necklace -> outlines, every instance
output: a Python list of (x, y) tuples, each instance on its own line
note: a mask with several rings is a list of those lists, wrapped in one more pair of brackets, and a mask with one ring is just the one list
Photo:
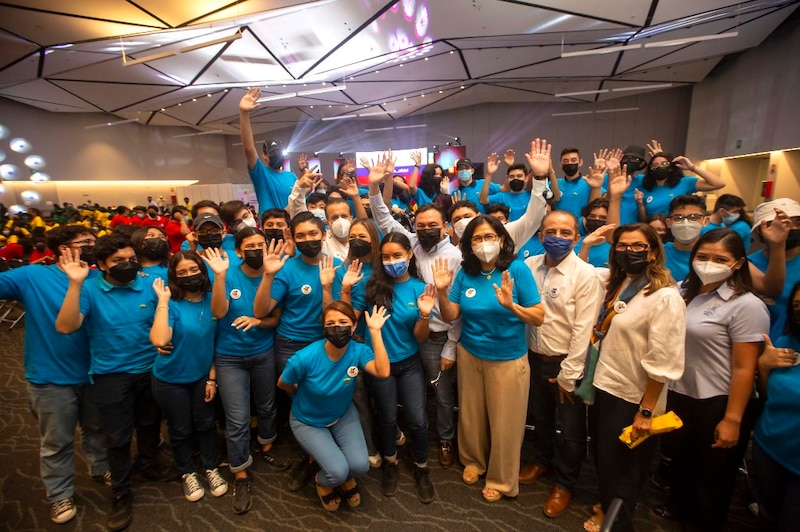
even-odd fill
[(491, 270), (487, 272), (481, 271), (481, 275), (483, 275), (487, 280), (491, 280), (492, 276), (492, 273), (494, 273), (496, 269), (496, 266)]
[[(205, 293), (197, 298), (193, 299), (187, 297), (186, 300), (191, 303), (199, 303), (205, 300)], [(204, 304), (201, 308), (200, 314), (198, 318), (199, 321), (203, 321), (205, 309), (205, 308)]]

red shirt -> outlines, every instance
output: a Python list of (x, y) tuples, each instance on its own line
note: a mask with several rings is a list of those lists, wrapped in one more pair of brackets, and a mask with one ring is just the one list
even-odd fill
[(121, 214), (115, 214), (111, 219), (110, 223), (110, 227), (113, 228), (119, 225), (127, 225), (136, 223), (135, 220), (127, 216), (119, 215)]
[(170, 248), (171, 253), (175, 253), (179, 251), (185, 238), (183, 234), (181, 234), (181, 224), (171, 219), (170, 219), (164, 228)]
[(41, 261), (39, 264), (49, 265), (55, 262), (55, 254), (49, 249), (45, 249), (44, 253), (35, 249), (31, 253), (29, 261), (33, 263), (37, 260), (48, 256), (48, 260)]
[(162, 216), (158, 215), (154, 220), (148, 216), (141, 220), (140, 225), (144, 227), (157, 226), (163, 228), (167, 225), (168, 219)]
[(22, 244), (16, 243), (8, 243), (4, 248), (0, 249), (0, 259), (5, 259), (6, 261), (17, 260), (22, 260), (24, 257), (24, 248)]

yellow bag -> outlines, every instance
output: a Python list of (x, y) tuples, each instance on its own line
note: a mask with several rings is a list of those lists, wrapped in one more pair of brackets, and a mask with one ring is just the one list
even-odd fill
[(651, 435), (659, 434), (669, 432), (682, 427), (684, 422), (672, 411), (665, 413), (665, 414), (653, 417), (651, 423), (651, 429), (648, 435), (632, 440), (632, 425), (625, 427), (619, 437), (622, 442), (630, 448), (633, 449)]

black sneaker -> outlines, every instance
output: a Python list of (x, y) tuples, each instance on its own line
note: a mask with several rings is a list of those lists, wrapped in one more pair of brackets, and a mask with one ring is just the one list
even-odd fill
[(382, 473), (381, 486), (383, 494), (388, 497), (392, 497), (396, 495), (398, 487), (398, 462), (393, 463), (387, 460), (384, 460)]
[(263, 451), (263, 450), (259, 452), (261, 456), (267, 464), (276, 471), (283, 471), (287, 470), (291, 466), (290, 462), (286, 461), (278, 461), (272, 453), (272, 451)]
[(250, 483), (249, 478), (234, 479), (233, 510), (235, 514), (243, 514), (249, 511), (252, 504), (250, 490)]
[(418, 499), (423, 503), (428, 504), (434, 500), (434, 488), (430, 477), (428, 468), (414, 467), (414, 474), (417, 490)]
[(308, 458), (304, 457), (301, 461), (292, 468), (289, 474), (288, 489), (291, 491), (300, 491), (310, 482), (319, 469), (318, 463), (314, 462), (309, 463)]
[(112, 532), (120, 531), (126, 528), (131, 524), (132, 518), (132, 497), (130, 493), (124, 493), (126, 494), (116, 495), (112, 498), (112, 502), (108, 517), (107, 527)]
[(145, 479), (151, 481), (163, 481), (170, 480), (170, 472), (169, 468), (158, 463), (147, 466), (142, 466), (139, 468), (141, 476)]

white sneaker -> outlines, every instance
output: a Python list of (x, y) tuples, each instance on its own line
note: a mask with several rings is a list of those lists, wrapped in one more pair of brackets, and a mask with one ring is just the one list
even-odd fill
[(187, 501), (193, 502), (197, 501), (205, 495), (205, 491), (201, 485), (197, 473), (187, 473), (182, 475), (182, 480), (184, 495)]
[(54, 523), (61, 524), (68, 522), (76, 516), (77, 511), (72, 496), (58, 501), (51, 506), (51, 518)]
[(220, 474), (217, 468), (210, 470), (206, 470), (206, 477), (209, 487), (210, 493), (215, 497), (219, 497), (228, 492), (228, 483)]

